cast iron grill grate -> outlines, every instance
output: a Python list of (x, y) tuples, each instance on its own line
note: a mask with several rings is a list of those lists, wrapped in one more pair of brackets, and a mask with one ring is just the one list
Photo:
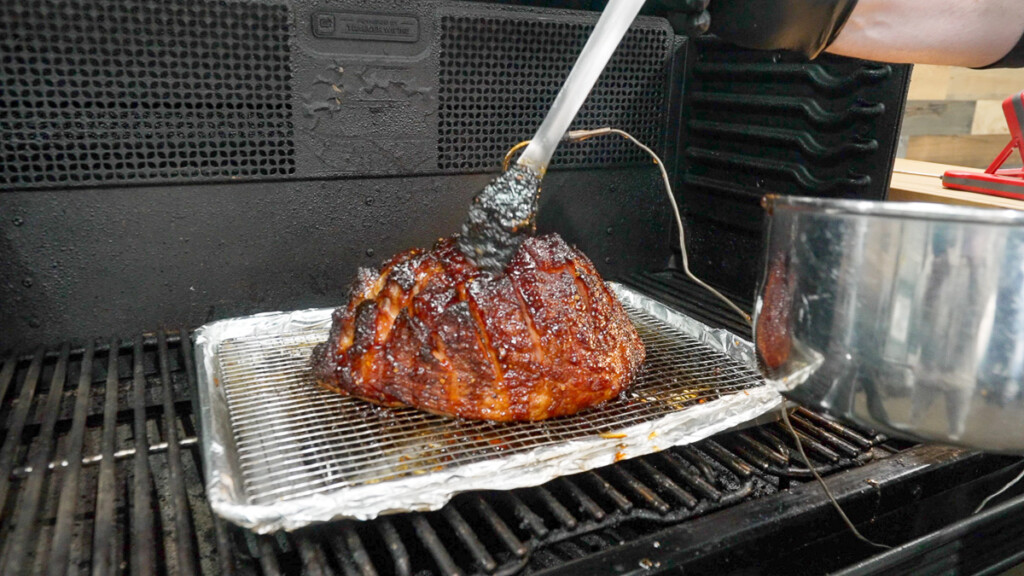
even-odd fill
[[(539, 126), (593, 28), (593, 24), (511, 15), (503, 16), (444, 16), (441, 21), (438, 132), (438, 168), (447, 171), (492, 170), (498, 160), (516, 143), (532, 136), (533, 131)], [(612, 126), (628, 131), (655, 150), (663, 149), (667, 100), (666, 69), (671, 58), (673, 35), (663, 21), (657, 24), (636, 23), (624, 39), (573, 123), (572, 129)], [(647, 156), (623, 139), (605, 138), (560, 146), (551, 164), (564, 167), (649, 162)]]
[[(512, 574), (538, 564), (548, 566), (615, 546), (618, 542), (755, 497), (773, 493), (808, 475), (779, 424), (770, 424), (559, 479), (536, 488), (462, 494), (438, 513), (390, 515), (371, 522), (340, 522), (308, 528), (289, 535), (259, 536), (225, 524), (213, 516), (204, 497), (192, 395), (195, 387), (191, 346), (183, 346), (176, 333), (159, 333), (126, 340), (0, 356), (0, 573), (17, 574), (120, 571), (135, 574), (174, 573), (228, 574)], [(808, 452), (814, 464), (833, 470), (848, 468), (888, 452), (876, 437), (849, 429), (802, 410), (794, 422), (819, 447)]]
[(341, 489), (437, 472), (487, 460), (508, 460), (546, 446), (555, 446), (652, 421), (690, 406), (765, 385), (757, 373), (640, 309), (624, 304), (648, 351), (641, 373), (624, 394), (594, 409), (573, 416), (542, 422), (502, 423), (455, 420), (409, 408), (388, 410), (322, 389), (311, 378), (308, 360), (313, 347), (327, 338), (328, 320), (314, 327), (272, 336), (234, 338), (221, 342), (217, 356), (220, 367), (220, 388), (224, 391), (247, 500), (250, 504), (265, 505), (328, 494)]
[(5, 80), (0, 96), (0, 186), (8, 188), (61, 187), (114, 183), (265, 177), (293, 174), (295, 166), (290, 94), (289, 14), (286, 6), (269, 3), (192, 0), (42, 0), (35, 2), (0, 0), (0, 72)]

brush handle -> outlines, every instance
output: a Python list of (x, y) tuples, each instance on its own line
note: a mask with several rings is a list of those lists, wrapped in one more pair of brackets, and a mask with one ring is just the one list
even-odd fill
[(644, 3), (644, 0), (610, 0), (545, 118), (532, 140), (518, 160), (517, 164), (543, 175), (557, 146), (581, 107)]

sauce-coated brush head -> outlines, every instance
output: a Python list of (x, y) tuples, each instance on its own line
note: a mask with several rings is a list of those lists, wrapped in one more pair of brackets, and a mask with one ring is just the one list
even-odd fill
[(460, 251), (481, 270), (493, 274), (500, 274), (525, 239), (534, 234), (536, 225), (535, 220), (540, 189), (540, 176), (530, 168), (514, 165), (487, 185), (473, 200), (457, 241)]

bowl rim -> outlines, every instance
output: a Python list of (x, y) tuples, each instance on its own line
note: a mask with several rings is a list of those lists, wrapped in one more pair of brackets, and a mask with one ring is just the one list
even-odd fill
[(961, 222), (968, 223), (1024, 226), (1024, 211), (1001, 208), (994, 208), (918, 202), (840, 199), (798, 196), (766, 195), (762, 201), (762, 205), (770, 216), (774, 210), (783, 210), (799, 212), (813, 212), (821, 215), (840, 216), (860, 216), (894, 218), (908, 220)]

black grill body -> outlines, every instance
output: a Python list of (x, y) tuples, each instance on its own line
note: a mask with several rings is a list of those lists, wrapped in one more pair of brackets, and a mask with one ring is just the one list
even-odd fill
[[(425, 246), (457, 229), (469, 199), (497, 173), (504, 150), (533, 133), (596, 19), (600, 3), (323, 0), (0, 0), (0, 567), (0, 573), (293, 574), (736, 573), (820, 573), (847, 567), (855, 573), (975, 572), (1013, 561), (1021, 547), (1019, 493), (1011, 490), (990, 514), (966, 520), (972, 505), (1016, 473), (1017, 461), (950, 448), (903, 444), (802, 411), (794, 417), (812, 462), (802, 462), (785, 430), (772, 422), (521, 491), (462, 494), (441, 511), (325, 525), (264, 538), (218, 521), (204, 499), (189, 330), (212, 320), (266, 311), (338, 305), (355, 271), (412, 246)], [(757, 53), (675, 35), (661, 13), (651, 7), (629, 33), (573, 127), (615, 126), (628, 130), (663, 155), (686, 219), (691, 261), (698, 272), (749, 307), (760, 264), (762, 193), (871, 198), (884, 198), (910, 68), (826, 56), (810, 64), (783, 53)], [(607, 278), (625, 282), (710, 324), (747, 335), (732, 314), (682, 278), (674, 229), (655, 166), (619, 138), (604, 138), (562, 147), (545, 179), (538, 225), (581, 247)], [(810, 478), (808, 464), (821, 468), (861, 529), (879, 540), (898, 543), (922, 537), (908, 552), (880, 556), (851, 538)]]

